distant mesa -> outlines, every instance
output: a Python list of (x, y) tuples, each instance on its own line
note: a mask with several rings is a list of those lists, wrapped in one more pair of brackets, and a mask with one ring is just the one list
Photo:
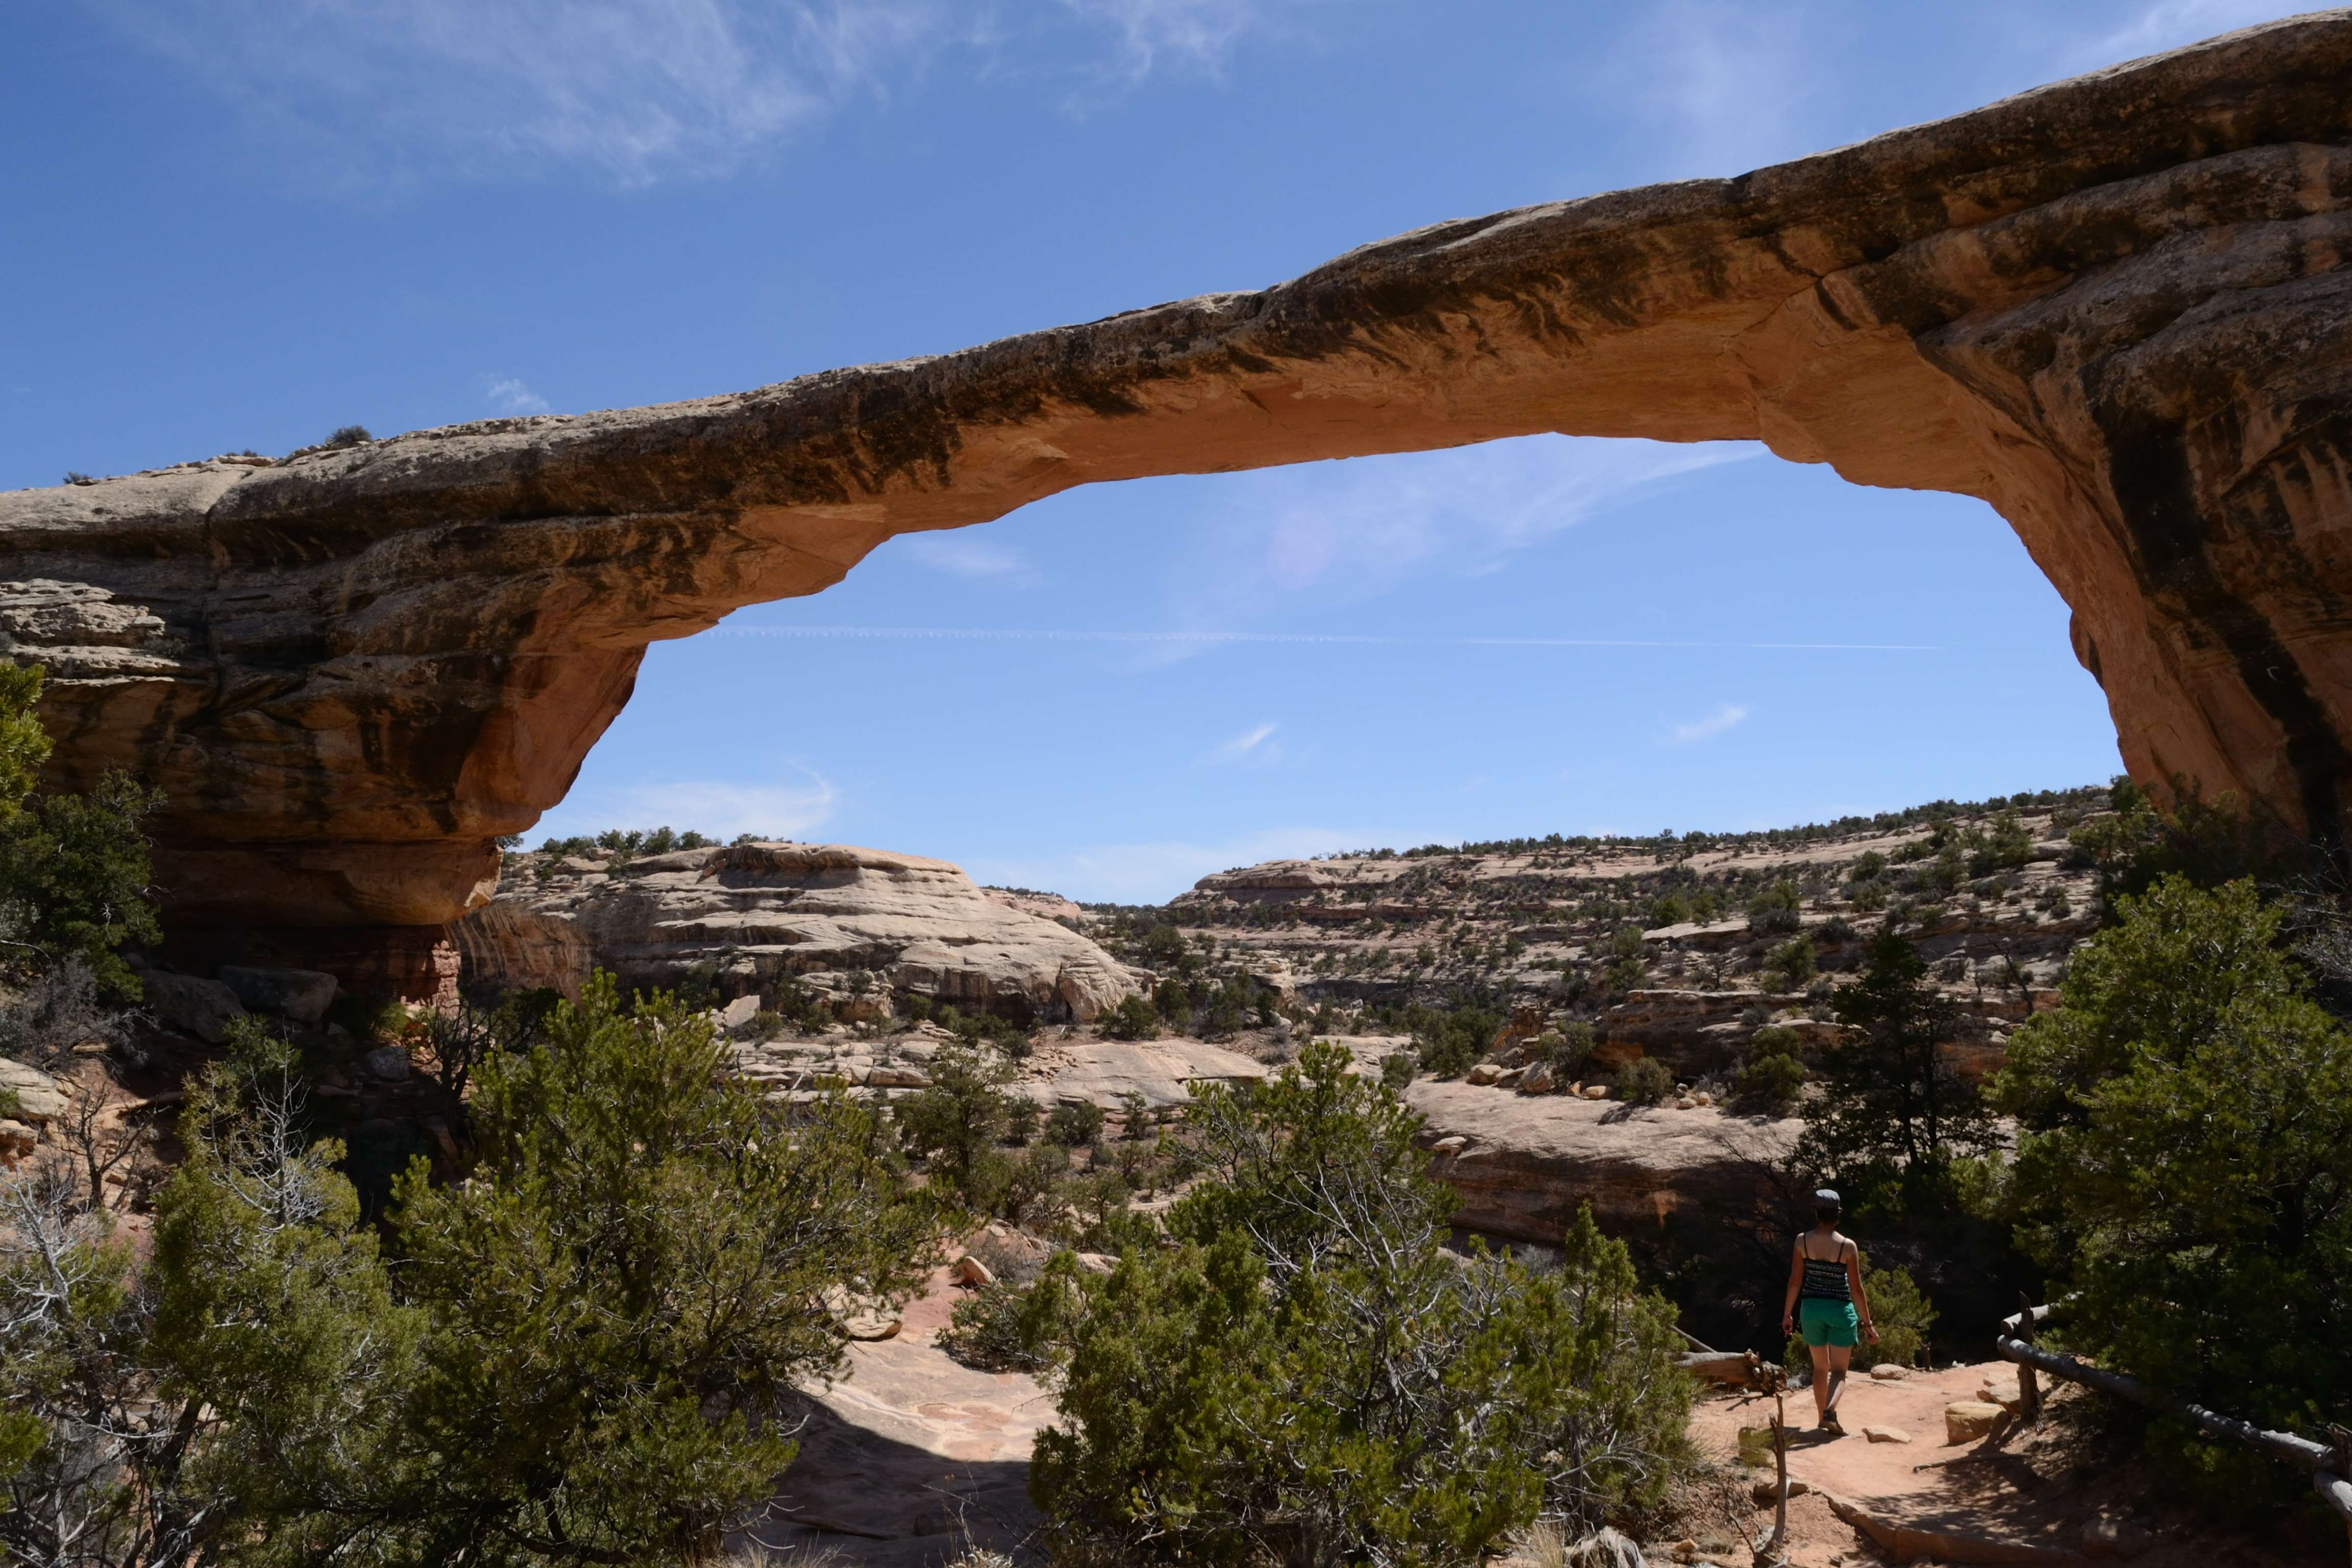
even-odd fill
[(891, 535), (981, 522), (1077, 484), (1452, 446), (1548, 431), (1680, 441), (1747, 438), (1864, 484), (1976, 495), (2006, 517), (2074, 611), (2074, 649), (2105, 688), (2132, 775), (2238, 791), (2326, 835), (2341, 826), (2352, 737), (2352, 478), (2346, 466), (2352, 318), (2352, 13), (2273, 23), (1739, 178), (1683, 182), (1437, 225), (1367, 247), (1266, 291), (1207, 296), (920, 360), (826, 373), (732, 396), (576, 416), (499, 420), (327, 447), (268, 466), (241, 456), (0, 498), (0, 650), (49, 668), (50, 784), (81, 788), (110, 766), (132, 768), (169, 793), (158, 868), (176, 934), (320, 970), (436, 977), (447, 946), (437, 929), (489, 900), (501, 835), (522, 831), (568, 790), (586, 752), (625, 703), (647, 644), (699, 632), (740, 605), (822, 591)]

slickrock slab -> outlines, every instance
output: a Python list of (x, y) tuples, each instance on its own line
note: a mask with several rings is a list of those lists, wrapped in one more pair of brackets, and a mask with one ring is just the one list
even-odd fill
[(1258, 1061), (1213, 1044), (1182, 1037), (1150, 1041), (1075, 1041), (1051, 1047), (1032, 1076), (1016, 1087), (1048, 1108), (1067, 1100), (1087, 1100), (1107, 1110), (1118, 1109), (1127, 1092), (1138, 1093), (1152, 1109), (1187, 1104), (1192, 1100), (1189, 1085), (1204, 1082), (1244, 1083), (1263, 1080), (1272, 1069)]
[(957, 1554), (968, 1531), (973, 1543), (1009, 1551), (1042, 1522), (1025, 1494), (1027, 1466), (1035, 1434), (1054, 1417), (1052, 1400), (1025, 1374), (980, 1373), (954, 1363), (932, 1342), (961, 1294), (946, 1268), (903, 1313), (901, 1332), (888, 1341), (851, 1345), (848, 1379), (809, 1394), (801, 1453), (773, 1502), (776, 1516), (754, 1533), (772, 1545), (830, 1549), (845, 1563), (889, 1568), (927, 1568)]

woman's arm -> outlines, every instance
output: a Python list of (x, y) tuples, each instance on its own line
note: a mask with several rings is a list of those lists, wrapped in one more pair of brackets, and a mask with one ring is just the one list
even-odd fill
[(1791, 1332), (1794, 1314), (1802, 1281), (1803, 1266), (1800, 1244), (1792, 1243), (1791, 1257), (1791, 1268), (1785, 1298), (1783, 1320), (1783, 1334)]
[(1860, 1318), (1862, 1327), (1871, 1342), (1877, 1343), (1878, 1336), (1863, 1282), (1858, 1247), (1848, 1244), (1853, 1249), (1845, 1260), (1851, 1292)]

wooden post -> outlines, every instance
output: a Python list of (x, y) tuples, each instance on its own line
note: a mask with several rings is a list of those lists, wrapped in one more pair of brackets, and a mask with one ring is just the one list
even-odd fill
[(1788, 1436), (1785, 1414), (1786, 1370), (1776, 1364), (1759, 1366), (1757, 1373), (1760, 1389), (1770, 1394), (1773, 1400), (1772, 1432), (1776, 1473), (1775, 1522), (1770, 1535), (1756, 1548), (1755, 1560), (1759, 1568), (1784, 1568), (1787, 1562), (1787, 1516), (1790, 1482), (1787, 1461)]
[[(2041, 1410), (2041, 1400), (2036, 1370), (2030, 1363), (2019, 1362), (2018, 1372), (2021, 1399), (2020, 1420), (2029, 1423), (2037, 1419)], [(2021, 1302), (2019, 1338), (2028, 1345), (2033, 1342), (2035, 1331), (2032, 1304), (2028, 1297), (2021, 1291)]]
[(2347, 1550), (2352, 1550), (2352, 1498), (2342, 1494), (2352, 1490), (2352, 1427), (2330, 1423), (2326, 1429), (2332, 1453), (2330, 1467), (2334, 1476), (2323, 1475), (2317, 1478), (2322, 1493), (2343, 1518), (2347, 1532)]

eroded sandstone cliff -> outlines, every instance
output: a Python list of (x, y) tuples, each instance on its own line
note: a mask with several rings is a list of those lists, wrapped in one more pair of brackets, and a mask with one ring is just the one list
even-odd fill
[(920, 360), (817, 374), (750, 393), (641, 409), (457, 426), (272, 463), (233, 458), (0, 500), (0, 649), (50, 668), (51, 783), (81, 786), (109, 765), (133, 768), (169, 793), (159, 874), (182, 925), (248, 924), (289, 948), (322, 926), (434, 926), (488, 900), (495, 843), (555, 802), (625, 700), (647, 643), (700, 631), (740, 605), (822, 590), (890, 534), (976, 523), (1076, 484), (1447, 446), (1546, 431), (1690, 440), (1749, 437), (1864, 484), (1955, 490), (1993, 504), (2074, 608), (2075, 651), (2104, 684), (2133, 773), (2241, 791), (2326, 834), (2340, 825), (2352, 736), (2352, 490), (2346, 469), (2352, 13), (2328, 12), (2263, 26), (1738, 178), (1685, 182), (1437, 225), (1360, 249), (1272, 289), (1204, 297)]
[(545, 855), (519, 857), (499, 898), (453, 927), (470, 983), (553, 986), (574, 995), (593, 966), (610, 970), (625, 988), (674, 989), (697, 981), (721, 1001), (748, 996), (772, 1005), (787, 979), (849, 1001), (863, 996), (872, 1016), (888, 1017), (894, 997), (919, 996), (930, 1002), (1028, 1021), (1088, 1022), (1135, 989), (1129, 972), (1091, 941), (1053, 921), (984, 897), (958, 867), (940, 860), (846, 846), (751, 843), (677, 851), (606, 865)]

